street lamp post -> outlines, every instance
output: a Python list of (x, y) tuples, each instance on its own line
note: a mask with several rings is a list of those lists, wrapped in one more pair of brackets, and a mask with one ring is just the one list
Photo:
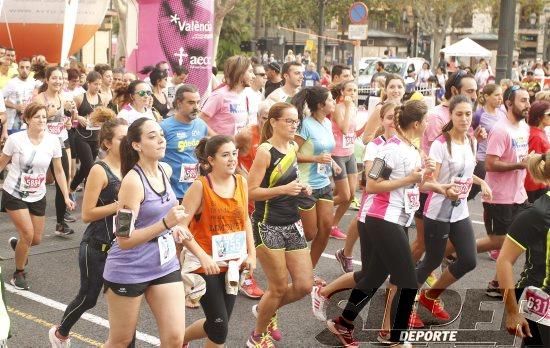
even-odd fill
[(510, 25), (515, 22), (515, 18), (516, 0), (501, 0), (500, 5), (499, 30), (498, 31), (498, 42), (496, 74), (496, 81), (500, 81), (502, 79), (510, 77), (511, 73), (512, 60), (513, 56), (514, 34), (514, 25)]

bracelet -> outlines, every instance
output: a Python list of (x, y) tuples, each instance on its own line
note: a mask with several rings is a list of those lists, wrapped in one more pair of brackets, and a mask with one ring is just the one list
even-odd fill
[(166, 230), (170, 230), (170, 229), (167, 224), (165, 220), (165, 217), (163, 217), (162, 220), (162, 222), (164, 226), (166, 229)]

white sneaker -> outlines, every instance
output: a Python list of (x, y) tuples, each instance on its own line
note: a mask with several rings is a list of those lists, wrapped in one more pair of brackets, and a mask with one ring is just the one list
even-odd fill
[(326, 312), (326, 308), (328, 299), (320, 294), (321, 286), (313, 286), (311, 293), (312, 309), (314, 315), (318, 320), (323, 321), (327, 321)]
[(61, 340), (56, 336), (57, 326), (53, 326), (49, 331), (49, 339), (52, 348), (69, 348), (70, 346), (70, 337), (65, 340)]

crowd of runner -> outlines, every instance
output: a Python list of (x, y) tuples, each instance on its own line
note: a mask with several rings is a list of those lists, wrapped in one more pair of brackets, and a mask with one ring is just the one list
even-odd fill
[[(0, 79), (0, 118), (2, 123), (0, 171), (4, 170), (1, 205), (5, 220), (13, 223), (14, 236), (7, 241), (15, 253), (15, 271), (9, 281), (17, 290), (29, 290), (34, 276), (25, 273), (31, 247), (40, 243), (45, 226), (47, 184), (55, 184), (56, 235), (72, 239), (75, 208), (86, 225), (79, 251), (80, 289), (57, 324), (49, 332), (51, 347), (69, 347), (71, 328), (103, 292), (108, 306), (109, 334), (104, 347), (134, 347), (141, 302), (145, 299), (155, 318), (162, 347), (187, 347), (191, 341), (205, 339), (207, 348), (224, 346), (231, 332), (229, 322), (238, 293), (260, 300), (252, 309), (247, 347), (271, 347), (284, 336), (278, 326), (278, 309), (310, 295), (313, 314), (347, 347), (358, 347), (353, 322), (381, 286), (387, 284), (387, 307), (377, 339), (387, 345), (404, 346), (402, 331), (425, 326), (417, 310), (420, 305), (442, 322), (451, 320), (440, 297), (447, 288), (476, 268), (477, 253), (488, 252), (497, 261), (494, 278), (488, 279), (487, 296), (504, 297), (509, 332), (523, 338), (527, 346), (550, 346), (549, 324), (518, 311), (518, 300), (542, 299), (550, 304), (547, 234), (550, 229), (550, 144), (545, 129), (550, 126), (550, 91), (542, 91), (534, 95), (520, 84), (479, 83), (475, 75), (459, 68), (445, 80), (441, 104), (429, 109), (421, 93), (405, 94), (405, 82), (401, 76), (386, 74), (380, 99), (364, 123), (358, 115), (358, 89), (350, 66), (335, 65), (324, 83), (313, 77), (314, 65), (290, 60), (281, 65), (273, 61), (264, 66), (244, 56), (228, 57), (223, 68), (223, 81), (201, 96), (195, 86), (185, 83), (187, 70), (162, 62), (139, 71), (144, 80), (120, 67), (98, 64), (88, 73), (73, 59), (66, 68), (47, 64), (43, 56), (17, 59), (0, 48), (0, 64), (8, 66), (8, 79)], [(342, 276), (329, 282), (315, 268), (331, 237), (345, 240), (345, 246), (336, 252), (334, 266), (342, 269)], [(479, 195), (483, 203), (486, 237), (475, 240), (468, 202)], [(335, 293), (350, 289), (349, 298), (339, 317), (327, 318), (326, 307)], [(359, 191), (361, 195), (357, 216), (345, 227), (341, 221)], [(524, 250), (528, 256), (521, 279), (515, 284), (512, 266)], [(185, 309), (202, 306), (204, 318), (188, 325), (185, 320)], [(352, 249), (359, 240), (362, 268), (354, 273)], [(266, 276), (267, 288), (261, 289), (253, 275), (258, 266)], [(416, 240), (409, 242), (408, 229), (416, 227)], [(433, 271), (442, 266), (439, 278)]]

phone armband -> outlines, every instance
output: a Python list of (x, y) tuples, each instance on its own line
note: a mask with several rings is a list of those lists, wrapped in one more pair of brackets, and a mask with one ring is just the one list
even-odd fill
[(373, 162), (373, 164), (370, 171), (369, 170), (368, 177), (371, 179), (376, 180), (380, 178), (387, 180), (388, 180), (392, 172), (392, 168), (387, 165), (384, 159), (379, 158), (375, 158)]

